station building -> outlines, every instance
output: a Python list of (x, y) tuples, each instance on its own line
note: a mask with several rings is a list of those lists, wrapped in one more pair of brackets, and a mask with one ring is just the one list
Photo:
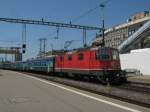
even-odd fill
[[(148, 11), (142, 11), (144, 12), (137, 13), (128, 18), (126, 23), (121, 24), (117, 25), (116, 25), (111, 28), (106, 29), (104, 33), (105, 39), (104, 38), (105, 42), (105, 45), (110, 47), (117, 48), (121, 44), (129, 37), (141, 27), (149, 20), (150, 20), (150, 12)], [(141, 42), (133, 46), (135, 47), (132, 48), (137, 49), (150, 47), (150, 34), (149, 36), (144, 38)], [(100, 34), (101, 35), (97, 35), (92, 44), (97, 46), (102, 44), (102, 35)]]

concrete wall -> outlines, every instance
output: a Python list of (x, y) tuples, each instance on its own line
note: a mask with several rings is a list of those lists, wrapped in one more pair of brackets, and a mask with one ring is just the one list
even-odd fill
[(130, 51), (132, 52), (128, 54), (121, 54), (120, 57), (121, 65), (122, 69), (129, 69), (131, 68), (140, 70), (140, 72), (144, 75), (150, 75), (150, 48), (146, 48), (148, 49), (142, 49)]

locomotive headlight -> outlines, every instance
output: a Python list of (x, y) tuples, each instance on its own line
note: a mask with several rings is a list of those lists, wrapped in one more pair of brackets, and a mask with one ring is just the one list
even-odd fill
[(114, 68), (119, 68), (119, 64), (116, 62), (111, 62), (111, 63), (112, 68), (116, 69)]
[(118, 77), (119, 77), (119, 74), (115, 75)]

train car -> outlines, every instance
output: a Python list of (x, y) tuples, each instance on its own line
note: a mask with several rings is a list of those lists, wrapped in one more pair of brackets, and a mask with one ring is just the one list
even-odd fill
[(102, 82), (103, 83), (109, 82), (116, 83), (124, 81), (126, 81), (126, 79), (125, 75), (121, 70), (119, 55), (119, 54), (118, 50), (113, 48), (107, 47), (96, 47), (92, 48), (88, 47), (89, 48), (82, 48), (70, 51), (65, 51), (62, 53), (55, 56), (56, 57), (52, 56), (47, 58), (34, 59), (25, 61), (21, 61), (10, 64), (5, 64), (5, 66), (4, 66), (6, 69), (11, 68), (9, 69), (24, 71), (41, 72), (50, 73), (54, 72), (65, 76), (66, 75), (72, 76), (78, 78), (82, 78), (86, 77), (98, 80)]
[(26, 70), (31, 71), (44, 72), (48, 72), (46, 73), (50, 72), (54, 72), (54, 57), (50, 57), (48, 58), (36, 59), (28, 60), (27, 62), (27, 66)]
[(25, 61), (10, 62), (8, 63), (4, 62), (6, 63), (2, 63), (0, 67), (4, 69), (8, 69), (22, 71), (30, 71), (45, 72), (54, 72), (54, 68), (55, 58), (52, 56), (47, 58), (33, 59)]
[(3, 69), (11, 69), (13, 66), (11, 62), (3, 62), (0, 64), (0, 68)]
[(68, 73), (74, 76), (78, 76), (81, 77), (85, 76), (91, 78), (95, 78), (99, 80), (104, 83), (108, 82), (106, 81), (108, 80), (112, 82), (118, 82), (125, 78), (124, 74), (121, 71), (120, 61), (119, 57), (119, 53), (117, 49), (106, 47), (96, 47), (94, 48), (87, 48), (79, 49), (68, 52), (66, 52), (60, 55), (56, 56), (55, 71), (60, 73)]
[(12, 69), (15, 70), (23, 71), (25, 67), (26, 63), (25, 61), (19, 61), (12, 63)]

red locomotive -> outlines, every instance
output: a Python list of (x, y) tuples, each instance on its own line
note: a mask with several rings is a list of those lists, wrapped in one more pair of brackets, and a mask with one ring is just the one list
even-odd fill
[(66, 74), (70, 74), (76, 77), (84, 77), (95, 78), (99, 80), (104, 83), (106, 83), (108, 79), (111, 82), (119, 82), (125, 79), (125, 75), (122, 73), (120, 63), (119, 54), (118, 50), (113, 48), (107, 47), (96, 47), (94, 48), (85, 48), (69, 51), (71, 52), (65, 52), (60, 55), (57, 55), (55, 58), (55, 72), (60, 72)]
[[(66, 51), (56, 55), (57, 56), (52, 56), (48, 58), (38, 59), (30, 60), (22, 62), (17, 62), (12, 64), (12, 66), (7, 66), (6, 68), (4, 64), (3, 68), (4, 66), (7, 70), (9, 68), (17, 70), (26, 71), (31, 71), (53, 73), (57, 72), (56, 73), (64, 75), (64, 76), (67, 75), (79, 78), (84, 78), (86, 77), (94, 79), (99, 80), (103, 83), (105, 83), (108, 81), (114, 83), (119, 83), (126, 80), (125, 74), (121, 71), (120, 61), (119, 57), (119, 53), (117, 49), (112, 48), (108, 47), (94, 47), (92, 48), (88, 47), (86, 48), (82, 48), (70, 51)], [(11, 64), (6, 64), (9, 65)]]

